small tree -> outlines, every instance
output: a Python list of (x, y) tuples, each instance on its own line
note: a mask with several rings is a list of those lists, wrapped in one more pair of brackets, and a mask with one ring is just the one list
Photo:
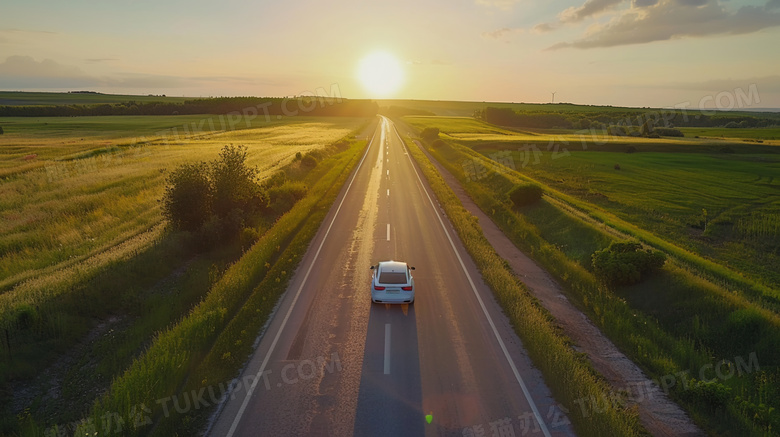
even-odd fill
[(595, 275), (606, 284), (613, 285), (630, 285), (641, 281), (643, 275), (664, 265), (666, 257), (662, 252), (650, 250), (643, 250), (640, 243), (634, 242), (612, 242), (607, 248), (594, 252), (592, 256), (592, 263)]
[(212, 195), (211, 190), (211, 185), (208, 178), (208, 165), (204, 162), (193, 164), (185, 164), (176, 169), (168, 176), (163, 201), (163, 214), (176, 230), (196, 231), (206, 222), (211, 214)]
[(3, 128), (0, 126), (0, 135), (4, 134)]

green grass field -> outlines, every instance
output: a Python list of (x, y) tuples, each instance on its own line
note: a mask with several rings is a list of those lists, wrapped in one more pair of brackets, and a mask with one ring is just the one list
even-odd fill
[(175, 103), (182, 102), (192, 98), (186, 97), (168, 97), (144, 95), (128, 95), (84, 93), (29, 92), (0, 91), (0, 106), (39, 105), (72, 105), (76, 104), (81, 105), (122, 103), (130, 101), (143, 102), (170, 102)]
[(780, 128), (756, 128), (752, 129), (734, 128), (702, 128), (684, 127), (679, 129), (688, 137), (695, 137), (695, 136), (712, 138), (733, 139), (766, 140), (780, 140)]
[[(509, 164), (519, 171), (552, 187), (609, 211), (625, 220), (716, 262), (724, 264), (772, 288), (780, 288), (780, 258), (776, 249), (780, 243), (780, 153), (780, 148), (768, 145), (729, 143), (732, 150), (743, 146), (749, 153), (699, 153), (703, 150), (714, 150), (707, 139), (685, 138), (681, 139), (613, 138), (598, 139), (595, 145), (589, 137), (584, 147), (578, 135), (510, 131), (466, 118), (406, 117), (408, 122), (419, 129), (426, 127), (439, 127), (443, 137)], [(624, 153), (628, 146), (634, 147), (638, 153)], [(607, 152), (611, 147), (618, 152)]]
[[(778, 157), (773, 146), (731, 143), (755, 153), (702, 152), (706, 139), (661, 140), (636, 142), (636, 153), (593, 151), (552, 152), (542, 149), (525, 161), (525, 139), (532, 135), (554, 137), (561, 134), (543, 132), (508, 134), (502, 129), (463, 119), (462, 127), (452, 118), (404, 117), (417, 128), (445, 126), (441, 141), (428, 146), (429, 151), (459, 179), (471, 196), (515, 244), (539, 262), (564, 286), (569, 296), (614, 343), (653, 378), (688, 372), (687, 386), (674, 387), (670, 393), (706, 430), (717, 435), (772, 435), (780, 421), (775, 407), (780, 398), (775, 382), (780, 378), (780, 317), (777, 312), (777, 286), (765, 285), (775, 280), (778, 242), (778, 199), (774, 177), (778, 172)], [(671, 258), (660, 272), (639, 284), (625, 287), (606, 287), (593, 276), (590, 260), (592, 252), (629, 237), (666, 251)], [(747, 359), (752, 353), (760, 363), (760, 370), (718, 378), (703, 387), (698, 382), (705, 370), (723, 360)], [(513, 209), (505, 197), (510, 187), (533, 179), (544, 186), (546, 196), (534, 205)], [(491, 140), (481, 142), (476, 130), (481, 130)], [(713, 206), (704, 214), (702, 203)], [(700, 245), (705, 259), (696, 251)], [(522, 139), (513, 143), (512, 135)]]

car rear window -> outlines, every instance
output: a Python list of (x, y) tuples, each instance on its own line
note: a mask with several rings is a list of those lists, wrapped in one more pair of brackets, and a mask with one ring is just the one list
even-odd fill
[(381, 272), (379, 278), (379, 282), (386, 284), (403, 284), (407, 282), (406, 274), (403, 272)]

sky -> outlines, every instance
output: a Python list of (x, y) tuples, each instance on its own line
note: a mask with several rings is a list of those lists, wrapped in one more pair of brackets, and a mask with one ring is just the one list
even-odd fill
[[(322, 1), (176, 0), (73, 0), (67, 1), (3, 0), (0, 16), (0, 90), (59, 91), (82, 90), (128, 94), (165, 94), (171, 96), (281, 96), (315, 94), (352, 98), (392, 98), (543, 103), (554, 101), (597, 105), (739, 109), (780, 108), (780, 0), (399, 0), (380, 2), (353, 0)], [(358, 75), (360, 60), (380, 50), (398, 59), (404, 79), (393, 96), (379, 96), (364, 87)]]

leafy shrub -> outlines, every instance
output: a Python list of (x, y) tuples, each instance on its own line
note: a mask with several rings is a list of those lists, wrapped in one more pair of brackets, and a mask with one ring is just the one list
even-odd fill
[(211, 248), (216, 247), (224, 240), (225, 234), (225, 227), (222, 220), (216, 216), (212, 215), (200, 228), (195, 235), (196, 235), (194, 243), (197, 249), (203, 250), (207, 250)]
[(204, 162), (193, 164), (185, 164), (176, 169), (168, 175), (163, 200), (163, 214), (176, 230), (195, 231), (203, 225), (211, 214), (212, 196), (208, 165)]
[(239, 210), (248, 215), (259, 210), (263, 204), (264, 196), (256, 179), (259, 170), (255, 167), (249, 167), (246, 163), (247, 147), (229, 145), (224, 147), (220, 153), (219, 158), (211, 163), (211, 180), (213, 192), (213, 213), (222, 218), (227, 218), (235, 210)]
[(0, 135), (4, 134), (4, 131), (2, 127), (0, 125)]
[(687, 397), (693, 401), (707, 406), (714, 409), (725, 406), (729, 401), (731, 389), (716, 381), (701, 381), (693, 379), (689, 383), (688, 389), (686, 393)]
[(661, 136), (674, 137), (684, 137), (684, 133), (678, 129), (673, 128), (659, 127), (658, 127), (653, 131), (657, 134)]
[(510, 190), (508, 194), (509, 198), (516, 207), (520, 207), (534, 203), (540, 200), (543, 192), (542, 187), (536, 184), (524, 184), (520, 185), (517, 185)]
[(289, 181), (280, 186), (270, 188), (268, 192), (269, 200), (269, 210), (276, 216), (280, 216), (291, 209), (297, 201), (304, 198), (308, 189), (303, 183), (297, 182), (289, 182)]
[(242, 248), (246, 249), (250, 247), (259, 240), (260, 236), (261, 236), (255, 228), (250, 227), (246, 227), (242, 229), (240, 236), (240, 241)]
[(268, 189), (272, 187), (277, 187), (283, 185), (287, 180), (287, 174), (283, 171), (278, 171), (264, 181), (262, 185), (264, 189)]
[(642, 279), (642, 275), (659, 268), (665, 263), (666, 257), (662, 252), (641, 249), (641, 244), (634, 242), (612, 242), (609, 247), (593, 252), (592, 259), (594, 274), (601, 280), (610, 285), (628, 285), (636, 283)]
[(296, 152), (295, 156), (293, 161), (299, 161), (301, 160), (303, 156), (301, 152)]
[[(258, 170), (246, 165), (247, 148), (243, 146), (234, 146), (230, 145), (223, 148), (218, 158), (210, 163), (184, 164), (169, 174), (162, 202), (164, 215), (176, 230), (196, 232), (199, 246), (219, 243), (224, 237), (231, 233), (234, 238), (246, 223), (268, 207), (268, 196), (265, 189), (256, 181)], [(276, 178), (284, 177), (277, 174)]]
[(439, 128), (433, 127), (427, 127), (421, 131), (420, 137), (424, 140), (429, 142), (437, 139), (439, 135), (440, 131)]

